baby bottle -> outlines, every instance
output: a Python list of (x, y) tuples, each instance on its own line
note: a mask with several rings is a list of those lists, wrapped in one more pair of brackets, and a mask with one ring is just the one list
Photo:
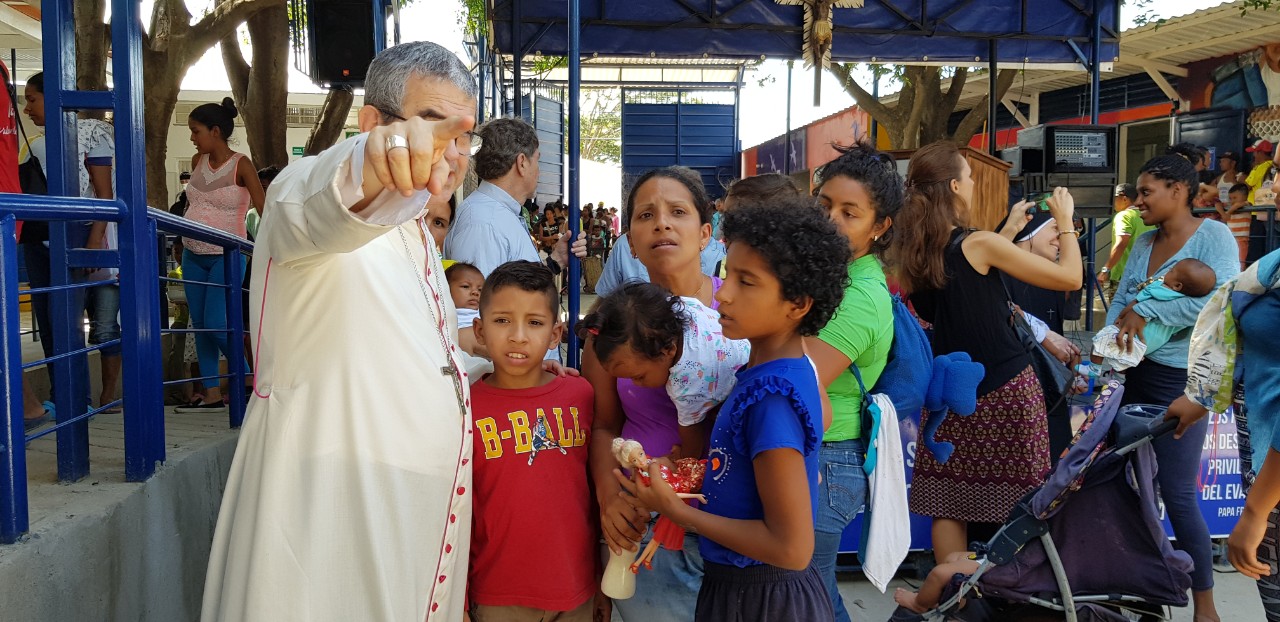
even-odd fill
[(636, 575), (631, 569), (631, 565), (638, 553), (624, 550), (621, 554), (616, 554), (610, 551), (610, 556), (603, 574), (601, 585), (602, 592), (607, 596), (615, 600), (628, 599), (635, 595)]

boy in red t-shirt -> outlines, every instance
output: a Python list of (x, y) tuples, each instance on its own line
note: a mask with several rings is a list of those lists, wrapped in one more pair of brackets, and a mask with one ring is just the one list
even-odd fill
[(593, 387), (578, 376), (559, 377), (542, 369), (543, 353), (560, 343), (559, 294), (551, 271), (538, 262), (516, 261), (498, 266), (485, 281), (473, 330), (478, 344), (487, 348), (495, 371), (474, 384), (471, 392), (474, 425), (473, 522), (468, 590), (472, 622), (519, 622), (528, 621), (591, 622), (599, 583), (598, 533), (593, 519), (587, 467), (587, 449), (593, 414)]

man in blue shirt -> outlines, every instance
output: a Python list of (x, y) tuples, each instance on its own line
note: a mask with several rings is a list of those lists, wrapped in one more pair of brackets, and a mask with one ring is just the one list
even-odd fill
[[(539, 173), (539, 141), (534, 128), (520, 119), (498, 117), (475, 130), (483, 144), (474, 157), (475, 171), (482, 182), (459, 206), (444, 242), (444, 258), (473, 265), (486, 277), (499, 266), (510, 261), (541, 261), (522, 214), (522, 204), (532, 199), (536, 190)], [(567, 237), (563, 237), (557, 243), (546, 263), (558, 275), (567, 255)], [(559, 359), (558, 349), (554, 348), (547, 353), (547, 359)]]
[[(486, 278), (498, 265), (517, 260), (541, 262), (528, 230), (522, 222), (521, 205), (534, 196), (539, 174), (539, 142), (535, 129), (520, 119), (498, 118), (487, 123), (475, 131), (482, 140), (482, 146), (473, 159), (477, 175), (482, 181), (475, 191), (460, 204), (444, 243), (444, 258), (475, 265)], [(565, 254), (563, 241), (552, 254), (559, 254), (561, 265)]]

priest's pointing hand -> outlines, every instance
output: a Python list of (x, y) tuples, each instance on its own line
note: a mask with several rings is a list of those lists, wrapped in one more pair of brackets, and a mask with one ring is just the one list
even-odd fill
[(443, 190), (451, 171), (450, 161), (470, 154), (474, 118), (470, 116), (454, 116), (439, 120), (430, 120), (415, 116), (404, 120), (371, 128), (365, 145), (363, 179), (363, 188), (366, 199), (371, 199), (385, 189), (409, 197), (415, 192), (425, 189), (436, 195)]

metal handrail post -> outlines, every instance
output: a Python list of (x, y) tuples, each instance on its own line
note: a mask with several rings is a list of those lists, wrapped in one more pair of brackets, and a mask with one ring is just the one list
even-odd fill
[[(66, 197), (80, 196), (79, 164), (76, 160), (78, 120), (76, 112), (64, 104), (64, 93), (75, 90), (76, 75), (75, 40), (72, 0), (50, 0), (42, 3), (43, 58), (45, 71), (46, 145), (48, 194)], [(87, 411), (89, 390), (87, 355), (58, 360), (49, 366), (58, 418), (73, 417)], [(54, 352), (69, 352), (84, 347), (83, 325), (84, 290), (64, 291), (49, 293), (49, 303)], [(56, 438), (59, 481), (78, 481), (89, 474), (88, 422), (83, 421), (59, 431)], [(73, 222), (50, 224), (50, 279), (53, 286), (67, 285), (73, 280), (68, 268), (68, 248), (83, 245), (80, 234), (84, 224)]]
[(0, 303), (0, 353), (3, 357), (4, 377), (5, 415), (0, 422), (0, 516), (0, 543), (13, 543), (29, 526), (23, 401), (21, 343), (18, 295), (16, 220), (11, 214), (0, 218), (0, 292), (4, 296)]
[(142, 481), (154, 474), (157, 464), (165, 460), (164, 412), (161, 362), (159, 293), (153, 276), (158, 262), (155, 224), (149, 221), (146, 200), (142, 47), (140, 4), (137, 0), (113, 0), (111, 26), (116, 149), (115, 162), (116, 196), (124, 205), (118, 232), (121, 266), (120, 290), (124, 365), (125, 473), (126, 481)]
[[(568, 29), (568, 72), (569, 76), (568, 97), (568, 176), (570, 212), (569, 223), (570, 227), (569, 240), (570, 246), (577, 238), (581, 227), (580, 176), (580, 56), (580, 23), (579, 0), (569, 0)], [(572, 253), (568, 253), (567, 279), (568, 283), (568, 349), (566, 363), (569, 367), (579, 368), (579, 344), (575, 330), (580, 309), (581, 283), (581, 263)]]
[(237, 428), (242, 425), (245, 412), (246, 397), (244, 388), (245, 378), (244, 328), (243, 309), (243, 257), (238, 247), (229, 247), (224, 249), (224, 272), (229, 287), (225, 299), (227, 304), (228, 350), (227, 356), (229, 369), (231, 373), (228, 410), (231, 428)]

